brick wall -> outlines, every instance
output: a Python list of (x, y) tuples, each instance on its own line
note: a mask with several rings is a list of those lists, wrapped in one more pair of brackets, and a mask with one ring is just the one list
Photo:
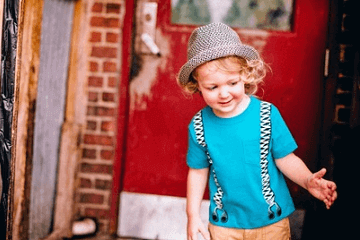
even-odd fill
[(341, 26), (341, 30), (338, 37), (339, 41), (340, 54), (339, 59), (339, 72), (336, 86), (335, 103), (334, 134), (335, 139), (341, 138), (342, 133), (347, 132), (349, 129), (351, 123), (351, 119), (353, 102), (353, 87), (354, 83), (355, 57), (355, 41), (357, 33), (356, 20), (355, 15), (359, 13), (353, 10), (357, 8), (358, 4), (356, 0), (347, 0), (343, 1), (340, 1), (340, 9), (342, 13)]
[(339, 58), (340, 62), (339, 64), (340, 70), (337, 86), (336, 99), (336, 113), (335, 120), (336, 124), (341, 125), (346, 125), (350, 123), (350, 116), (352, 101), (353, 84), (354, 76), (354, 55), (355, 51), (353, 42), (356, 28), (352, 8), (352, 4), (356, 1), (353, 0), (349, 1), (344, 1), (342, 8), (343, 15), (341, 29), (340, 38), (340, 54)]
[(339, 56), (337, 56), (338, 72), (336, 76), (335, 87), (335, 92), (333, 97), (335, 105), (334, 114), (330, 135), (330, 151), (328, 157), (330, 160), (330, 167), (333, 168), (333, 177), (338, 186), (340, 196), (342, 192), (341, 186), (347, 182), (348, 170), (344, 170), (349, 166), (352, 166), (357, 169), (354, 164), (355, 156), (346, 157), (351, 153), (355, 155), (355, 151), (358, 146), (353, 147), (355, 143), (359, 141), (358, 131), (360, 122), (359, 117), (360, 112), (359, 87), (358, 81), (359, 77), (358, 66), (360, 61), (355, 56), (359, 49), (358, 25), (359, 19), (358, 10), (360, 6), (360, 2), (356, 0), (344, 0), (339, 2), (340, 29), (337, 35), (337, 42), (339, 49)]
[(82, 155), (77, 176), (78, 187), (76, 191), (76, 217), (96, 217), (99, 221), (100, 232), (108, 232), (109, 228), (110, 208), (113, 166), (116, 137), (115, 138), (118, 101), (118, 82), (120, 78), (122, 26), (125, 9), (125, 2), (122, 0), (92, 0), (88, 2), (88, 24), (89, 30), (88, 43), (89, 49), (87, 59), (88, 66), (87, 75), (87, 92), (88, 96), (86, 120), (86, 128), (82, 138)]

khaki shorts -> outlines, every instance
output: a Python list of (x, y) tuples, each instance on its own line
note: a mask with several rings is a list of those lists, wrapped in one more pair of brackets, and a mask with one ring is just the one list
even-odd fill
[(211, 237), (211, 240), (287, 240), (291, 239), (289, 219), (286, 218), (282, 220), (271, 225), (259, 228), (253, 229), (243, 229), (227, 228), (216, 226), (210, 223), (209, 225), (209, 229)]

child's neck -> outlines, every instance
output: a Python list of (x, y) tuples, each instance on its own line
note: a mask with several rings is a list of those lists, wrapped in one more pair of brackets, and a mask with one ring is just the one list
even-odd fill
[(245, 95), (238, 107), (238, 111), (236, 115), (234, 116), (237, 116), (241, 114), (247, 109), (249, 105), (251, 100), (249, 96), (247, 95)]

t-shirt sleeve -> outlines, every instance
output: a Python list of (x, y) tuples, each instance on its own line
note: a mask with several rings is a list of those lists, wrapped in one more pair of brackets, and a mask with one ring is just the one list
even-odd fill
[(296, 142), (291, 133), (280, 113), (278, 109), (273, 105), (272, 106), (271, 114), (272, 130), (272, 154), (275, 159), (277, 159), (285, 157), (296, 150), (298, 146), (297, 146)]
[(205, 168), (209, 167), (209, 165), (206, 153), (206, 149), (198, 144), (196, 140), (194, 128), (192, 122), (189, 126), (188, 131), (188, 143), (187, 160), (187, 164), (190, 168), (199, 169)]

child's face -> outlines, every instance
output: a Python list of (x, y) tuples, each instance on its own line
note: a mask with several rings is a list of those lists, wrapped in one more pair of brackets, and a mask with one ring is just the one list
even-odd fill
[[(216, 115), (220, 117), (227, 118), (235, 116), (241, 113), (242, 109), (241, 108), (241, 104), (245, 98), (248, 98), (245, 92), (244, 82), (240, 78), (239, 71), (224, 70), (219, 68), (215, 61), (211, 61), (198, 67), (195, 74), (198, 82), (198, 87), (205, 101), (213, 110)], [(235, 62), (230, 64), (236, 64)]]

